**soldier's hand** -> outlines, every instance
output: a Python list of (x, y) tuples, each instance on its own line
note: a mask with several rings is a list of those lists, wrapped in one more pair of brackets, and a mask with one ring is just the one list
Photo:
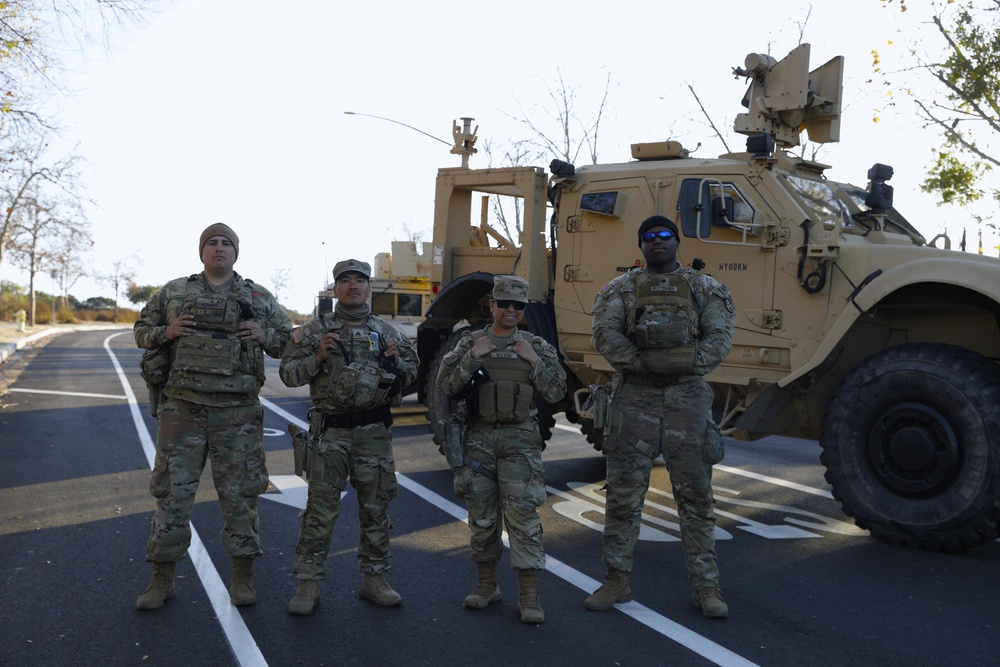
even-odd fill
[(537, 353), (529, 342), (520, 339), (513, 347), (513, 350), (518, 356), (526, 361), (534, 368), (539, 361), (539, 357)]
[(190, 336), (195, 332), (197, 325), (193, 315), (189, 314), (184, 314), (179, 316), (175, 319), (166, 327), (165, 334), (168, 340), (172, 340), (184, 336)]
[(478, 360), (496, 349), (495, 345), (489, 338), (484, 336), (475, 342), (475, 343), (470, 350), (470, 352), (474, 359)]
[(256, 341), (262, 344), (266, 343), (266, 335), (261, 327), (254, 321), (247, 320), (238, 322), (236, 334), (238, 338), (246, 340), (247, 339)]
[(325, 361), (329, 353), (335, 351), (338, 346), (339, 339), (339, 335), (331, 332), (328, 332), (322, 336), (319, 342), (316, 357), (317, 361), (321, 363)]
[(400, 357), (398, 348), (394, 339), (386, 337), (382, 339), (386, 341), (385, 349), (381, 351), (383, 355), (393, 357), (398, 364)]

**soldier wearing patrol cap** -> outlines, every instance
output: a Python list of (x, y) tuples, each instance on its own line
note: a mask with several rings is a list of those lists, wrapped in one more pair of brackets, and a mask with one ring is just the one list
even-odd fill
[(648, 489), (653, 460), (664, 455), (678, 509), (682, 544), (695, 606), (708, 618), (727, 618), (729, 610), (720, 593), (715, 547), (715, 521), (711, 483), (712, 465), (722, 459), (722, 438), (711, 414), (712, 390), (702, 377), (716, 367), (730, 351), (734, 332), (734, 307), (727, 288), (709, 276), (680, 265), (676, 257), (680, 239), (675, 223), (659, 214), (641, 222), (637, 241), (647, 264), (617, 277), (600, 289), (593, 307), (593, 345), (616, 370), (611, 387), (612, 399), (604, 434), (607, 474), (603, 560), (608, 570), (604, 584), (584, 602), (589, 610), (604, 610), (631, 599), (629, 578), (645, 495)]
[(257, 496), (268, 487), (263, 440), (263, 410), (258, 397), (264, 381), (264, 354), (278, 358), (289, 339), (292, 324), (273, 296), (264, 288), (232, 270), (239, 253), (239, 238), (229, 226), (216, 222), (201, 233), (198, 249), (205, 269), (200, 273), (171, 281), (158, 291), (142, 309), (134, 325), (135, 343), (160, 359), (166, 384), (153, 383), (152, 396), (161, 398), (155, 413), (158, 421), (156, 459), (149, 488), (157, 503), (145, 559), (153, 564), (152, 582), (136, 602), (137, 609), (156, 609), (175, 596), (174, 565), (185, 556), (191, 539), (189, 519), (206, 459), (212, 460), (213, 479), (224, 518), (222, 542), (232, 558), (231, 601), (238, 606), (253, 604), (257, 598), (252, 582), (254, 560), (262, 554), (258, 531)]
[(416, 380), (418, 359), (409, 339), (372, 312), (369, 302), (371, 266), (366, 262), (348, 258), (334, 265), (336, 309), (294, 330), (281, 362), (278, 375), (289, 388), (308, 384), (313, 407), (309, 412), (309, 486), (307, 506), (302, 517), (293, 570), (299, 586), (287, 609), (290, 615), (310, 615), (320, 600), (320, 581), (326, 577), (325, 562), (340, 510), (341, 492), (349, 480), (357, 493), (361, 531), (357, 555), (364, 579), (358, 595), (381, 606), (401, 605), (401, 597), (384, 579), (390, 568), (388, 506), (398, 491), (392, 447), (391, 407), (402, 404), (402, 389)]
[(511, 566), (519, 576), (519, 609), (521, 622), (536, 624), (545, 621), (539, 594), (539, 577), (546, 564), (541, 541), (542, 527), (537, 508), (545, 502), (546, 494), (541, 453), (544, 445), (536, 419), (535, 397), (554, 403), (566, 394), (566, 376), (554, 347), (542, 338), (518, 330), (528, 304), (528, 282), (516, 276), (496, 275), (490, 305), (493, 322), (484, 329), (466, 331), (454, 350), (445, 355), (436, 380), (439, 388), (451, 397), (463, 390), (477, 372), (485, 371), (473, 389), (476, 408), (465, 436), (463, 464), (455, 469), (455, 494), (467, 502), (471, 535), (471, 556), (478, 569), (478, 585), (463, 603), (470, 608), (484, 608), (500, 600), (498, 565), (502, 552), (501, 532), (505, 526), (509, 535)]

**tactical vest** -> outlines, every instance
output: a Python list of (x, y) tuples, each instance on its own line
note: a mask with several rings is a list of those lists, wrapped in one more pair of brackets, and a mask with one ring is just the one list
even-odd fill
[(202, 392), (237, 393), (256, 393), (264, 379), (264, 366), (263, 351), (257, 341), (236, 338), (238, 321), (253, 319), (252, 284), (249, 280), (234, 284), (224, 293), (217, 293), (209, 289), (199, 274), (188, 278), (181, 314), (192, 314), (198, 326), (192, 335), (179, 337), (175, 341), (173, 362), (167, 384), (168, 388), (192, 390)]
[(627, 321), (628, 336), (651, 358), (663, 357), (663, 361), (678, 354), (691, 354), (691, 350), (673, 350), (694, 341), (697, 334), (697, 319), (690, 285), (680, 273), (660, 274), (643, 272), (636, 275), (636, 299)]
[[(398, 375), (387, 369), (382, 356), (376, 357), (374, 353), (385, 346), (381, 340), (378, 348), (366, 342), (361, 346), (353, 335), (345, 336), (351, 329), (342, 320), (336, 319), (327, 330), (337, 332), (341, 337), (341, 341), (351, 346), (343, 365), (331, 372), (326, 388), (318, 388), (319, 392), (332, 401), (337, 411), (362, 411), (384, 406), (397, 407), (402, 404), (401, 388)], [(377, 318), (369, 316), (363, 328), (381, 338), (385, 330)], [(342, 355), (341, 349), (329, 354)]]
[[(517, 423), (527, 422), (530, 418), (534, 400), (534, 388), (530, 381), (531, 365), (511, 350), (493, 350), (493, 351), (482, 358), (482, 366), (487, 372), (489, 379), (479, 384), (477, 392), (479, 415), (486, 422)], [(485, 331), (472, 332), (472, 339), (476, 341), (487, 335)], [(514, 339), (515, 342), (521, 334), (516, 332)]]

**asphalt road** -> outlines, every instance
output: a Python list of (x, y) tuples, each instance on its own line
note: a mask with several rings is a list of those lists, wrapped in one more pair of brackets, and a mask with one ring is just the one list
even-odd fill
[(274, 487), (259, 502), (265, 554), (256, 567), (257, 605), (238, 609), (228, 603), (229, 558), (220, 546), (221, 519), (209, 475), (205, 475), (192, 518), (196, 534), (189, 557), (178, 566), (177, 597), (155, 612), (137, 612), (133, 603), (150, 579), (144, 549), (154, 505), (147, 488), (156, 430), (138, 371), (139, 352), (129, 332), (72, 332), (20, 352), (0, 367), (12, 386), (0, 400), (0, 665), (202, 666), (327, 665), (815, 665), (1000, 665), (1000, 542), (961, 554), (937, 554), (884, 546), (853, 527), (830, 497), (814, 442), (774, 438), (755, 443), (727, 442), (727, 457), (715, 471), (720, 566), (731, 617), (723, 621), (704, 619), (691, 604), (665, 468), (656, 467), (632, 578), (634, 601), (607, 612), (588, 612), (581, 603), (604, 576), (600, 556), (604, 463), (570, 424), (560, 423), (544, 454), (549, 498), (543, 510), (548, 567), (542, 578), (543, 626), (518, 622), (515, 576), (505, 555), (501, 570), (502, 602), (485, 610), (466, 610), (461, 602), (476, 583), (462, 507), (451, 493), (451, 478), (419, 415), (401, 415), (393, 433), (401, 493), (392, 506), (394, 562), (389, 580), (405, 599), (401, 608), (384, 609), (358, 599), (357, 506), (349, 486), (334, 539), (319, 609), (310, 617), (288, 617), (285, 608), (295, 589), (291, 566), (305, 488), (292, 471), (288, 422), (302, 423), (308, 404), (306, 390), (284, 388), (272, 363), (265, 388), (268, 465)]

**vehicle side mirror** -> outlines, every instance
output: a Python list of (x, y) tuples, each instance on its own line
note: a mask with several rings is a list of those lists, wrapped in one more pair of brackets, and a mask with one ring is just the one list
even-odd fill
[(735, 217), (735, 205), (734, 200), (730, 197), (713, 197), (711, 204), (711, 216), (712, 226), (717, 227), (727, 227), (731, 226)]

